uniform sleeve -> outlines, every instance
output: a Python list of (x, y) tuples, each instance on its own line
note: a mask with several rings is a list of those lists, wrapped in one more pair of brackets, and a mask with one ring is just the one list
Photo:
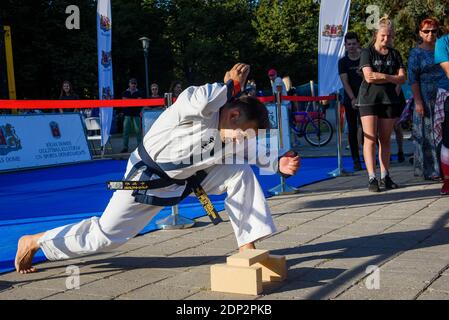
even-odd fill
[(192, 86), (183, 91), (173, 106), (178, 110), (181, 119), (184, 119), (194, 117), (210, 118), (215, 113), (227, 102), (227, 86), (217, 83), (212, 84), (208, 84), (198, 87)]
[(371, 55), (369, 49), (362, 49), (360, 59), (359, 70), (362, 70), (364, 66), (365, 67), (371, 67), (372, 69)]
[(408, 62), (408, 79), (409, 85), (414, 85), (412, 84), (418, 83), (419, 85), (420, 79), (420, 75), (419, 64), (418, 55), (416, 50), (412, 49), (410, 52)]
[(447, 36), (442, 38), (438, 39), (436, 42), (435, 49), (435, 53), (434, 60), (435, 64), (438, 64), (449, 61), (449, 47), (446, 43)]

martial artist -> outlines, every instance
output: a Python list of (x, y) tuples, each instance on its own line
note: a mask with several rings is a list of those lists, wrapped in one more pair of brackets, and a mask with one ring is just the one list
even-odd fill
[[(32, 258), (40, 248), (50, 261), (68, 259), (101, 252), (117, 248), (138, 234), (163, 207), (175, 205), (191, 193), (190, 182), (193, 177), (199, 182), (207, 194), (218, 194), (227, 193), (225, 207), (235, 234), (239, 250), (255, 248), (254, 243), (276, 231), (271, 215), (262, 190), (249, 164), (225, 164), (222, 159), (232, 157), (233, 148), (225, 148), (230, 144), (239, 144), (243, 141), (252, 139), (251, 132), (269, 128), (268, 112), (265, 106), (253, 97), (237, 97), (246, 82), (250, 69), (249, 65), (239, 63), (225, 74), (224, 84), (218, 83), (190, 87), (182, 92), (174, 104), (162, 113), (145, 136), (142, 144), (132, 153), (128, 162), (124, 180), (133, 181), (152, 181), (157, 188), (143, 191), (121, 190), (115, 191), (101, 217), (93, 217), (74, 224), (64, 226), (38, 234), (24, 236), (19, 239), (15, 262), (16, 272), (25, 273), (35, 272), (36, 268), (32, 266)], [(300, 157), (289, 151), (271, 163), (271, 169), (285, 175), (294, 175), (300, 167)], [(205, 157), (199, 156), (205, 153), (209, 155)]]

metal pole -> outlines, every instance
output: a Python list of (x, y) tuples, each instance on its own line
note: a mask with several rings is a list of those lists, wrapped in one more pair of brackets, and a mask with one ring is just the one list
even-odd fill
[(149, 90), (149, 85), (148, 68), (148, 58), (149, 54), (148, 53), (148, 49), (144, 49), (145, 65), (145, 69), (146, 87), (146, 98), (148, 98), (150, 97)]
[[(282, 109), (281, 98), (281, 92), (276, 92), (275, 98), (276, 98), (277, 113), (278, 123), (279, 136), (278, 137), (279, 151), (280, 149), (282, 153), (283, 152), (284, 146), (283, 140), (282, 121), (282, 112), (281, 107)], [(281, 182), (280, 185), (281, 189), (281, 193), (285, 193), (285, 179), (282, 175), (280, 178)]]
[[(171, 215), (157, 221), (156, 222), (157, 227), (164, 230), (178, 229), (191, 228), (195, 223), (195, 221), (186, 217), (179, 215), (179, 207), (180, 206), (176, 205), (171, 207)], [(166, 108), (170, 107), (172, 104), (172, 93), (165, 93), (164, 96)]]
[(342, 176), (351, 175), (343, 169), (342, 162), (342, 125), (340, 119), (340, 114), (341, 106), (340, 102), (338, 98), (338, 93), (339, 92), (335, 93), (336, 97), (336, 111), (335, 109), (336, 117), (337, 141), (337, 168), (329, 173), (329, 175), (336, 177), (338, 176)]
[[(310, 80), (310, 84), (311, 94), (312, 97), (315, 97), (314, 85), (314, 81), (312, 80)], [(313, 101), (313, 111), (319, 111), (317, 110), (316, 101)]]
[[(275, 95), (277, 111), (278, 136), (278, 144), (280, 152), (284, 152), (283, 148), (284, 148), (283, 136), (282, 119), (282, 109), (281, 92), (276, 92)], [(280, 179), (280, 185), (277, 186), (269, 190), (268, 192), (274, 195), (281, 195), (297, 193), (299, 190), (288, 185), (285, 180), (285, 177), (281, 176)]]

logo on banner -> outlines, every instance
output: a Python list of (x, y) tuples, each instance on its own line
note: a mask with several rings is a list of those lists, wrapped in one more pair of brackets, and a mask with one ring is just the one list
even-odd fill
[(334, 25), (326, 24), (322, 33), (322, 34), (324, 37), (335, 38), (343, 37), (343, 27), (341, 24), (337, 25)]
[(111, 51), (106, 51), (102, 50), (101, 64), (106, 68), (110, 67), (112, 63), (112, 58)]
[(108, 99), (112, 99), (113, 98), (112, 91), (110, 87), (111, 86), (106, 86), (108, 87), (103, 87), (102, 90), (102, 99), (104, 100)]
[(0, 127), (0, 155), (7, 155), (8, 153), (22, 149), (21, 142), (15, 131), (14, 127), (10, 124), (8, 123)]
[(51, 131), (53, 137), (57, 139), (61, 138), (61, 135), (58, 123), (54, 121), (53, 121), (49, 123)]
[(100, 16), (100, 29), (104, 31), (105, 32), (109, 31), (111, 28), (111, 22), (109, 18), (109, 17), (101, 15)]

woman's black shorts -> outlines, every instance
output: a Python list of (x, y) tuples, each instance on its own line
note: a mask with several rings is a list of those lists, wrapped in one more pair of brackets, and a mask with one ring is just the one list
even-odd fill
[(379, 105), (367, 106), (360, 106), (358, 107), (360, 115), (360, 117), (367, 116), (378, 116), (378, 118), (391, 119), (397, 118), (401, 116), (402, 110), (402, 108), (398, 105), (387, 105), (377, 104)]

